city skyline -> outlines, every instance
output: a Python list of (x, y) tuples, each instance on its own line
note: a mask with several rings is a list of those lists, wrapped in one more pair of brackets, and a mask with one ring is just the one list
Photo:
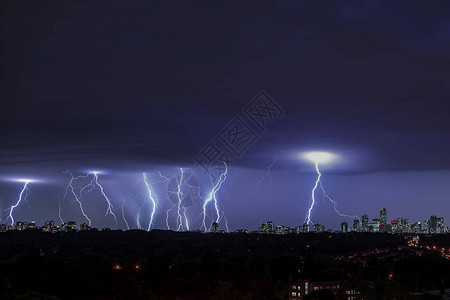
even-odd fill
[[(417, 221), (413, 222), (408, 219), (398, 217), (387, 222), (382, 222), (387, 213), (387, 208), (380, 208), (379, 218), (373, 218), (371, 223), (367, 213), (362, 213), (361, 218), (357, 218), (351, 223), (345, 221), (340, 224), (339, 228), (326, 228), (324, 224), (317, 223), (309, 225), (306, 223), (300, 224), (292, 228), (284, 225), (277, 225), (272, 221), (263, 222), (260, 227), (255, 230), (252, 228), (239, 228), (232, 231), (220, 227), (218, 223), (213, 221), (209, 227), (205, 228), (193, 228), (184, 231), (211, 233), (271, 233), (280, 234), (297, 233), (295, 234), (312, 232), (316, 233), (329, 232), (336, 232), (347, 233), (352, 232), (375, 233), (388, 233), (407, 234), (411, 233), (420, 234), (439, 234), (450, 233), (450, 227), (445, 227), (445, 222), (444, 218), (433, 215), (429, 218), (422, 221)], [(0, 224), (0, 232), (5, 232), (6, 229), (11, 230), (40, 229), (45, 232), (72, 231), (77, 230), (76, 226), (77, 222), (73, 221), (61, 222), (61, 225), (57, 225), (53, 220), (48, 220), (44, 222), (44, 226), (40, 227), (34, 221), (18, 221), (12, 225)], [(93, 227), (86, 223), (81, 223), (79, 230), (89, 230), (93, 229), (112, 230), (107, 227), (99, 228)], [(124, 228), (126, 230), (145, 230), (143, 227)], [(122, 230), (122, 228), (115, 228), (114, 230)], [(147, 231), (151, 231), (150, 227)], [(171, 231), (179, 231), (175, 229)]]

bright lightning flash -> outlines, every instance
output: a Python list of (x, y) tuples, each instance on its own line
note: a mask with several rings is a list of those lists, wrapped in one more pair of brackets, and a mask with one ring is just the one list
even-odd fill
[[(173, 207), (173, 206), (169, 208), (166, 212), (166, 225), (168, 230), (171, 230), (169, 223), (169, 213)], [(162, 174), (159, 170), (157, 172), (160, 177), (164, 179), (164, 180), (170, 184), (170, 179), (167, 177), (163, 175)]]
[(151, 227), (153, 224), (153, 220), (156, 209), (156, 198), (153, 196), (152, 189), (148, 181), (148, 179), (146, 174), (144, 171), (143, 175), (143, 179), (147, 189), (148, 195), (149, 198), (152, 203), (152, 208), (150, 220), (147, 231), (150, 231)]
[(180, 212), (182, 203), (182, 196), (181, 187), (183, 180), (184, 172), (182, 168), (180, 168), (181, 173), (180, 180), (178, 183), (177, 190), (177, 197), (178, 201), (177, 212), (178, 217), (177, 218), (177, 226), (178, 224), (177, 231), (179, 231), (182, 227), (183, 223), (182, 220), (182, 216)]
[[(11, 220), (11, 226), (13, 226), (15, 221), (14, 222), (13, 213), (14, 209), (21, 203), (22, 199), (26, 199), (30, 192), (29, 188), (27, 187), (29, 183), (33, 182), (33, 180), (29, 179), (19, 179), (18, 182), (24, 183), (24, 185), (19, 195), (19, 198), (15, 205), (11, 206), (10, 210), (9, 217)], [(23, 195), (25, 192), (25, 196)]]
[(315, 190), (316, 190), (318, 185), (320, 182), (321, 174), (318, 167), (318, 163), (316, 160), (315, 165), (315, 166), (318, 176), (315, 183), (314, 187), (311, 193), (312, 197), (312, 200), (311, 205), (308, 210), (306, 218), (307, 220), (306, 222), (309, 226), (310, 222), (312, 225), (311, 218), (311, 213), (313, 208), (315, 204)]
[(217, 182), (206, 199), (203, 205), (203, 219), (202, 226), (203, 226), (206, 233), (207, 229), (205, 221), (206, 215), (206, 210), (208, 203), (214, 200), (214, 205), (216, 212), (216, 223), (218, 223), (220, 219), (221, 218), (220, 213), (218, 206), (218, 201), (216, 195), (225, 181), (227, 177), (228, 169), (228, 165), (224, 162), (225, 167), (225, 171), (220, 176)]
[(113, 207), (111, 202), (110, 200), (105, 193), (104, 190), (103, 186), (98, 182), (98, 176), (99, 172), (97, 171), (93, 171), (89, 173), (92, 173), (94, 176), (94, 180), (95, 184), (99, 187), (101, 192), (103, 196), (107, 202), (108, 206), (106, 211), (105, 216), (109, 214), (110, 214), (114, 217), (116, 225), (116, 229), (118, 224), (117, 218), (113, 211), (112, 212)]
[(74, 197), (75, 201), (79, 204), (80, 210), (83, 215), (88, 221), (88, 225), (91, 226), (91, 219), (88, 217), (83, 208), (82, 202), (80, 200), (82, 195), (81, 192), (88, 187), (92, 187), (92, 182), (89, 184), (83, 187), (80, 191), (80, 195), (77, 195), (77, 194), (73, 185), (74, 181), (75, 181), (81, 178), (86, 179), (89, 175), (90, 174), (85, 175), (81, 175), (76, 177), (74, 177), (72, 173), (68, 171), (67, 171), (63, 173), (68, 173), (71, 177), (71, 178), (66, 188), (64, 196), (59, 206), (59, 217), (61, 221), (63, 224), (63, 220), (61, 216), (61, 206), (65, 199), (67, 195), (67, 191), (70, 189), (71, 192)]
[(319, 169), (319, 163), (322, 164), (331, 162), (337, 159), (337, 155), (331, 153), (325, 152), (310, 152), (302, 154), (302, 158), (303, 158), (312, 162), (315, 164), (315, 168), (318, 175), (313, 189), (311, 193), (312, 201), (305, 218), (308, 225), (313, 224), (311, 221), (311, 213), (313, 208), (315, 204), (315, 193), (316, 189), (320, 186), (324, 197), (328, 199), (333, 205), (334, 210), (338, 215), (355, 219), (358, 218), (357, 216), (352, 216), (344, 214), (338, 211), (337, 207), (338, 203), (328, 196), (326, 192), (320, 179), (322, 175)]

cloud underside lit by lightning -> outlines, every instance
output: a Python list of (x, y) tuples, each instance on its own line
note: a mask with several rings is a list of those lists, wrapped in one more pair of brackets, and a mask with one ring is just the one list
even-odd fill
[(212, 189), (208, 196), (205, 200), (203, 206), (203, 216), (202, 227), (204, 228), (205, 232), (208, 231), (208, 227), (206, 225), (206, 211), (208, 204), (212, 201), (214, 201), (214, 206), (216, 214), (216, 217), (215, 222), (217, 223), (220, 221), (221, 217), (217, 199), (216, 195), (225, 181), (227, 177), (228, 169), (228, 165), (224, 162), (225, 167), (225, 171), (221, 174), (217, 182)]

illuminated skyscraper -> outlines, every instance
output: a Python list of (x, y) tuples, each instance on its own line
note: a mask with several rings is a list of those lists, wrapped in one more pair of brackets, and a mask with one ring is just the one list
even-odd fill
[(417, 222), (412, 225), (411, 226), (411, 232), (414, 233), (422, 233), (422, 227), (421, 222)]
[(307, 223), (304, 223), (301, 230), (302, 233), (306, 233), (309, 232), (309, 227)]
[(348, 231), (348, 223), (346, 222), (342, 222), (341, 225), (340, 229), (342, 233), (347, 233)]
[(275, 231), (275, 226), (273, 221), (268, 221), (267, 224), (267, 228), (269, 232), (270, 233), (274, 233)]
[(403, 224), (403, 233), (409, 233), (410, 231), (410, 223), (409, 219), (404, 219)]
[(430, 220), (424, 220), (422, 230), (423, 233), (429, 233), (430, 231)]
[(362, 231), (367, 232), (368, 232), (368, 230), (369, 218), (367, 213), (363, 213), (362, 216)]
[(439, 233), (445, 233), (445, 228), (444, 219), (443, 217), (439, 217), (438, 219), (437, 217), (437, 227), (436, 232)]
[(357, 232), (360, 231), (360, 221), (356, 219), (355, 219), (353, 223), (353, 230)]
[(213, 224), (212, 222), (211, 232), (216, 233), (220, 232), (219, 231), (219, 224), (215, 222)]
[(380, 219), (373, 219), (372, 224), (373, 228), (373, 232), (379, 232), (380, 230)]
[(17, 230), (21, 231), (26, 229), (27, 225), (27, 222), (22, 222), (20, 221), (16, 223)]
[(437, 219), (439, 219), (435, 216), (431, 216), (430, 219), (429, 224), (430, 232), (435, 233), (437, 228)]
[(267, 223), (263, 223), (259, 229), (257, 230), (261, 233), (268, 233)]
[(380, 211), (380, 224), (386, 224), (387, 222), (387, 217), (386, 208), (381, 208)]

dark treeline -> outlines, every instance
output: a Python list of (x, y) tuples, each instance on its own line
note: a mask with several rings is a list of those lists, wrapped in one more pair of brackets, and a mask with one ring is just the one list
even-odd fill
[[(381, 299), (386, 296), (401, 299), (411, 299), (410, 293), (439, 288), (441, 278), (450, 283), (450, 263), (433, 251), (421, 256), (403, 253), (397, 257), (369, 256), (366, 262), (348, 260), (356, 253), (368, 253), (376, 249), (404, 249), (406, 244), (402, 236), (387, 234), (311, 234), (289, 235), (228, 234), (181, 233), (155, 230), (151, 232), (137, 231), (73, 232), (53, 234), (30, 231), (0, 233), (0, 299), (287, 299), (289, 291), (289, 274), (294, 278), (307, 278), (313, 281), (335, 281), (352, 279), (368, 299)], [(388, 274), (395, 274), (389, 281)], [(448, 234), (441, 239), (449, 239)], [(369, 288), (368, 281), (374, 288)]]

